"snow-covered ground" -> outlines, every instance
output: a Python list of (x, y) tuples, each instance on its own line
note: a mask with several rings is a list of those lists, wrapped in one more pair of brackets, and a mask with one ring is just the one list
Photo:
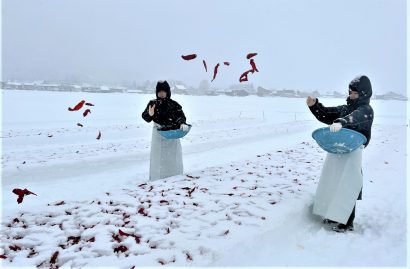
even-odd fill
[[(311, 138), (311, 131), (323, 126), (310, 113), (303, 99), (214, 96), (173, 96), (183, 107), (189, 123), (193, 124), (192, 132), (182, 140), (185, 174), (148, 183), (149, 151), (152, 125), (144, 122), (140, 116), (147, 103), (154, 95), (124, 94), (58, 93), (2, 90), (2, 221), (1, 242), (4, 266), (37, 266), (62, 265), (75, 267), (92, 266), (117, 266), (123, 268), (166, 265), (179, 266), (405, 266), (407, 251), (406, 169), (408, 120), (406, 116), (406, 102), (377, 100), (372, 102), (375, 114), (372, 140), (363, 155), (364, 188), (362, 201), (358, 201), (354, 232), (338, 234), (310, 213), (313, 199), (325, 154)], [(68, 112), (67, 107), (71, 107), (83, 99), (96, 105), (85, 119), (80, 112)], [(23, 204), (17, 204), (13, 188), (26, 188), (37, 194), (24, 197)], [(326, 106), (344, 103), (343, 99), (320, 99)], [(95, 139), (100, 130), (102, 135), (100, 140)], [(120, 230), (130, 235), (119, 235)]]

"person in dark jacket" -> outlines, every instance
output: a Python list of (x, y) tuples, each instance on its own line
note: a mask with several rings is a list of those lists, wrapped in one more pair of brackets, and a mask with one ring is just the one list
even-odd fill
[[(306, 102), (310, 110), (317, 119), (322, 122), (329, 125), (332, 132), (336, 132), (343, 128), (352, 129), (364, 135), (367, 139), (367, 140), (363, 147), (367, 147), (371, 139), (371, 131), (374, 115), (373, 109), (370, 105), (370, 99), (372, 95), (372, 89), (370, 79), (366, 76), (359, 76), (351, 81), (349, 85), (349, 95), (346, 100), (347, 104), (334, 107), (326, 107), (316, 98), (308, 97)], [(355, 216), (355, 205), (346, 223), (340, 223), (332, 229), (338, 232), (344, 232), (347, 230), (353, 230), (353, 223)], [(362, 190), (360, 189), (359, 197), (357, 199), (361, 200)], [(334, 221), (328, 219), (324, 220), (331, 223), (336, 222)], [(331, 158), (328, 154), (327, 158)], [(360, 154), (360, 161), (361, 159), (361, 152)], [(324, 173), (322, 170), (322, 177)], [(319, 190), (320, 182), (318, 188)]]
[(142, 114), (142, 118), (148, 123), (153, 121), (161, 126), (161, 130), (169, 130), (178, 129), (186, 123), (186, 118), (183, 111), (181, 106), (175, 101), (171, 99), (171, 93), (169, 84), (165, 81), (158, 81), (156, 88), (156, 99), (151, 100)]
[(181, 174), (183, 173), (182, 151), (180, 139), (166, 139), (160, 135), (158, 131), (163, 131), (179, 129), (187, 130), (190, 128), (186, 123), (186, 118), (181, 106), (175, 101), (171, 99), (171, 93), (169, 84), (165, 81), (159, 81), (156, 86), (156, 99), (150, 101), (142, 114), (142, 118), (147, 122), (154, 122), (152, 136), (150, 160), (150, 180), (155, 180)]

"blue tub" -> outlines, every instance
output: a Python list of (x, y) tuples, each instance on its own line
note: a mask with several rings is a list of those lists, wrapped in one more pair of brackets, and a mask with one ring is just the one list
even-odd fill
[(157, 131), (161, 134), (160, 135), (167, 139), (178, 139), (183, 137), (188, 134), (192, 126), (188, 124), (189, 128), (187, 131), (183, 131), (182, 129), (171, 130), (165, 131)]
[(337, 154), (344, 154), (349, 153), (357, 149), (367, 141), (366, 137), (362, 134), (356, 131), (349, 129), (343, 128), (337, 132), (330, 132), (330, 127), (323, 127), (325, 128), (320, 128), (316, 130), (312, 133), (312, 137), (314, 138), (321, 148), (330, 153)]

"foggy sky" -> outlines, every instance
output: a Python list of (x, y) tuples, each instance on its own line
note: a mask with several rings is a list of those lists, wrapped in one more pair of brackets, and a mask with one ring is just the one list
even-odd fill
[[(212, 85), (222, 88), (237, 83), (241, 73), (249, 69), (249, 62), (245, 57), (248, 52), (258, 52), (255, 61), (260, 72), (249, 76), (250, 83), (271, 88), (282, 88), (306, 90), (347, 90), (348, 82), (358, 75), (364, 74), (370, 77), (375, 93), (392, 90), (406, 95), (406, 0), (262, 0), (208, 1), (178, 0), (155, 1), (97, 0), (2, 0), (2, 79), (34, 80), (39, 79), (65, 79), (73, 75), (82, 75), (94, 80), (109, 81), (134, 80), (138, 83), (148, 80), (177, 79), (196, 87), (203, 78), (211, 81), (214, 64), (229, 60), (231, 67), (220, 66), (218, 75)], [(198, 53), (198, 58), (192, 61), (183, 61), (180, 55)], [(202, 67), (202, 58), (208, 62), (208, 74)]]

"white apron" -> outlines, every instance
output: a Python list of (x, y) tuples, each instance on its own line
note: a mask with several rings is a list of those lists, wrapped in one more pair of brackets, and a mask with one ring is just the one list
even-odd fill
[(361, 147), (348, 154), (337, 154), (327, 153), (326, 159), (322, 171), (319, 183), (316, 192), (313, 209), (313, 214), (322, 216), (323, 218), (332, 220), (341, 223), (346, 224), (355, 204), (363, 185), (363, 177), (361, 172), (362, 162), (362, 153), (364, 146)]
[(180, 139), (167, 139), (161, 136), (157, 130), (160, 125), (154, 123), (152, 134), (151, 148), (150, 159), (150, 172), (149, 179), (152, 180), (160, 179), (176, 175), (179, 175), (183, 173), (182, 150)]

